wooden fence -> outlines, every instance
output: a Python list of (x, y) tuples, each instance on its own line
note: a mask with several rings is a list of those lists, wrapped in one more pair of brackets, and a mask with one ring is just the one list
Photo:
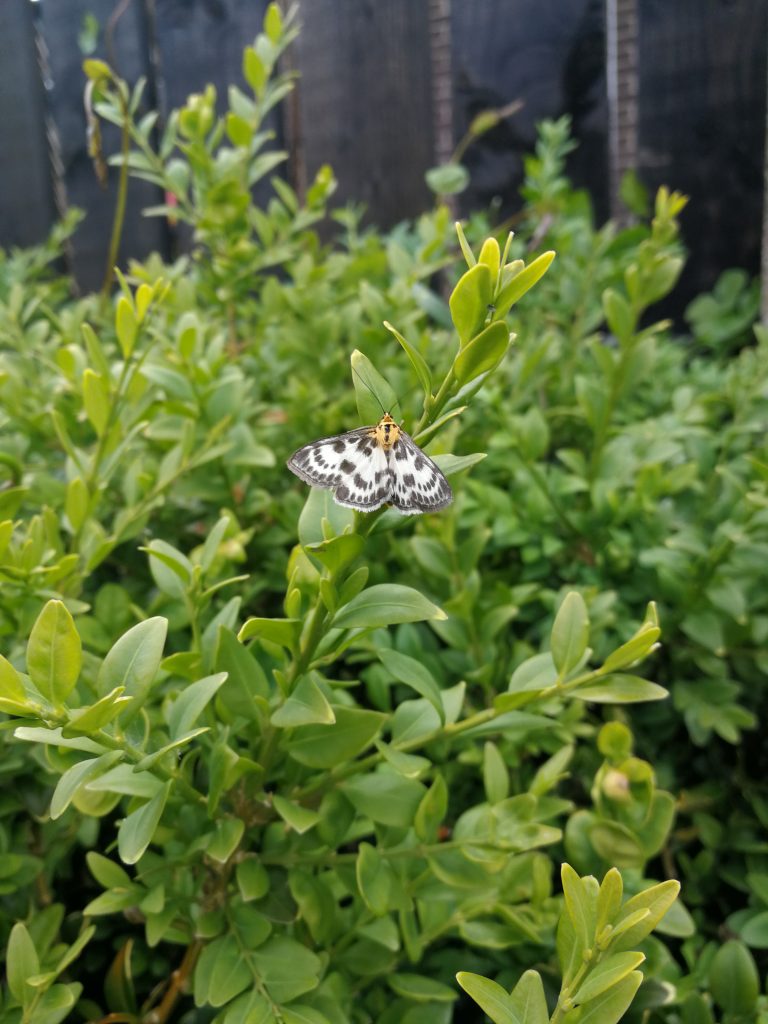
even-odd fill
[[(423, 210), (431, 202), (423, 172), (448, 157), (477, 111), (522, 100), (524, 106), (470, 148), (465, 161), (472, 174), (471, 187), (459, 198), (462, 212), (495, 201), (505, 213), (516, 207), (524, 156), (535, 144), (537, 120), (570, 113), (579, 145), (569, 164), (572, 179), (591, 193), (598, 218), (625, 215), (617, 189), (623, 171), (633, 167), (652, 191), (663, 182), (692, 196), (683, 227), (692, 256), (677, 294), (677, 312), (728, 265), (759, 269), (763, 207), (768, 35), (768, 0), (455, 0), (301, 0), (302, 32), (290, 55), (300, 75), (295, 99), (277, 114), (275, 128), (291, 157), (286, 173), (298, 188), (325, 162), (332, 164), (340, 184), (337, 199), (366, 202), (370, 220), (386, 227)], [(39, 242), (67, 204), (88, 211), (70, 250), (71, 267), (84, 290), (98, 286), (105, 262), (115, 189), (100, 190), (86, 151), (80, 35), (87, 15), (100, 24), (96, 56), (109, 58), (127, 80), (148, 77), (148, 101), (165, 113), (210, 81), (223, 96), (229, 83), (241, 81), (241, 53), (260, 28), (267, 0), (0, 0), (0, 246)], [(120, 259), (170, 250), (166, 227), (160, 219), (142, 218), (140, 210), (158, 200), (151, 186), (133, 180)]]

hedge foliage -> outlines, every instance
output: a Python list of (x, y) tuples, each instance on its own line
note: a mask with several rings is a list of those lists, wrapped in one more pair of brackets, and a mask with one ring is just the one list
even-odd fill
[[(757, 967), (768, 944), (765, 757), (757, 732), (768, 668), (768, 457), (768, 333), (749, 334), (756, 295), (734, 272), (689, 308), (690, 335), (653, 315), (685, 265), (676, 219), (686, 199), (663, 188), (633, 228), (595, 227), (588, 199), (564, 178), (568, 122), (543, 123), (513, 235), (478, 214), (455, 233), (445, 204), (385, 234), (363, 225), (361, 210), (332, 208), (333, 172), (322, 167), (303, 198), (273, 175), (274, 198), (259, 209), (250, 189), (281, 164), (263, 120), (292, 86), (274, 67), (296, 28), (272, 6), (220, 118), (211, 87), (173, 114), (156, 140), (156, 118), (105, 63), (86, 61), (95, 158), (100, 119), (117, 123), (125, 138), (119, 188), (133, 175), (159, 184), (168, 201), (152, 213), (186, 224), (193, 241), (189, 256), (134, 262), (99, 294), (76, 298), (55, 262), (78, 217), (72, 215), (41, 248), (0, 257), (2, 444), (0, 506), (0, 928), (7, 950), (1, 1024), (55, 1024), (59, 1021), (323, 1024), (444, 1024), (489, 1018), (498, 1024), (702, 1024), (768, 1020)], [(345, 510), (288, 474), (283, 460), (304, 442), (379, 419), (381, 401), (450, 476), (457, 500), (446, 513), (416, 518)], [(317, 233), (331, 218), (333, 242)]]

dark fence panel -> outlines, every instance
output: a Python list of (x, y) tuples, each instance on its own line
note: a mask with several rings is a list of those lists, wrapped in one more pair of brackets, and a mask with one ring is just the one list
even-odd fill
[[(458, 203), (462, 213), (499, 199), (499, 217), (518, 208), (523, 156), (535, 145), (537, 121), (569, 112), (579, 146), (568, 162), (574, 183), (589, 188), (600, 220), (619, 209), (611, 192), (608, 153), (629, 156), (652, 191), (663, 182), (692, 196), (683, 227), (692, 255), (672, 312), (678, 313), (693, 293), (710, 286), (726, 264), (758, 271), (762, 208), (768, 38), (768, 2), (757, 0), (470, 0), (301, 0), (303, 31), (285, 60), (300, 73), (297, 92), (270, 120), (278, 141), (292, 155), (285, 172), (299, 191), (325, 161), (332, 164), (340, 184), (336, 200), (367, 203), (369, 220), (386, 227), (427, 207), (432, 202), (423, 172), (449, 154), (477, 112), (521, 99), (525, 106), (469, 148), (465, 156), (473, 181)], [(67, 203), (85, 208), (89, 215), (73, 240), (74, 271), (83, 289), (101, 285), (115, 202), (115, 169), (107, 192), (100, 191), (87, 152), (79, 32), (86, 12), (102, 24), (96, 56), (116, 61), (119, 72), (130, 81), (148, 75), (147, 103), (165, 115), (208, 82), (216, 84), (222, 106), (229, 83), (242, 83), (242, 49), (259, 32), (267, 0), (1, 0), (0, 5), (0, 245), (27, 244), (43, 238), (55, 218), (49, 144), (63, 165), (62, 190)], [(153, 187), (132, 179), (120, 261), (158, 249), (165, 257), (174, 251), (169, 228), (163, 219), (143, 219), (140, 210), (161, 200)], [(626, 84), (628, 53), (639, 69), (608, 117), (606, 62), (612, 83)], [(35, 47), (33, 10), (47, 55), (49, 81), (44, 85)], [(105, 128), (105, 149), (117, 150), (116, 132)], [(105, 44), (105, 28), (112, 17), (112, 53)], [(266, 182), (257, 187), (260, 201), (270, 193)], [(45, 113), (55, 132), (47, 138)]]
[[(86, 290), (98, 289), (103, 278), (115, 204), (117, 168), (110, 168), (108, 188), (102, 190), (98, 185), (87, 147), (83, 96), (85, 81), (82, 69), (83, 56), (78, 44), (78, 37), (85, 14), (93, 14), (104, 29), (116, 6), (113, 0), (71, 0), (52, 2), (45, 0), (40, 5), (40, 29), (48, 49), (52, 88), (49, 92), (49, 109), (58, 137), (68, 203), (86, 210), (86, 217), (78, 230), (73, 247), (73, 270), (81, 287)], [(100, 34), (99, 47), (94, 56), (113, 60), (119, 73), (131, 83), (150, 73), (145, 12), (140, 4), (130, 3), (113, 29), (113, 53), (107, 53), (104, 30)], [(159, 219), (142, 217), (141, 209), (162, 201), (159, 191), (148, 183), (133, 179), (129, 182), (128, 201), (119, 259), (123, 266), (129, 257), (141, 258), (154, 250), (166, 251), (165, 226)], [(104, 125), (104, 150), (107, 155), (119, 151), (118, 130)]]
[(463, 211), (486, 206), (498, 197), (501, 213), (508, 214), (520, 206), (518, 193), (523, 177), (523, 158), (535, 146), (537, 122), (569, 113), (579, 145), (569, 163), (569, 170), (576, 184), (590, 188), (600, 218), (608, 215), (608, 123), (605, 77), (605, 26), (602, 0), (521, 0), (513, 5), (506, 0), (476, 0), (472, 3), (453, 2), (452, 19), (455, 139), (463, 137), (473, 117), (485, 109), (503, 107), (518, 99), (524, 103), (521, 109), (471, 145), (464, 160), (472, 175), (471, 186), (460, 198)]
[(741, 266), (756, 274), (759, 268), (766, 105), (766, 60), (768, 32), (768, 5), (762, 0), (645, 0), (639, 6), (639, 172), (642, 180), (654, 190), (663, 183), (690, 195), (690, 203), (682, 218), (683, 234), (691, 256), (673, 300), (679, 309), (700, 291), (711, 287), (724, 267)]
[(309, 180), (323, 163), (331, 163), (339, 181), (338, 200), (367, 203), (370, 220), (386, 227), (422, 211), (431, 202), (423, 174), (434, 162), (429, 18), (428, 3), (410, 0), (312, 0), (301, 5), (303, 29), (296, 45), (296, 62), (300, 72), (298, 126), (302, 160)]
[(56, 216), (46, 133), (44, 85), (38, 68), (33, 19), (33, 8), (28, 0), (5, 0), (0, 5), (0, 143), (3, 152), (0, 156), (0, 240), (22, 246), (38, 243), (45, 238)]

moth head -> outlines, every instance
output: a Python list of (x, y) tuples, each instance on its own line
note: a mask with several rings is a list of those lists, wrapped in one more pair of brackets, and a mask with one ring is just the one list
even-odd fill
[(389, 413), (385, 413), (378, 423), (375, 428), (376, 443), (387, 451), (398, 439), (400, 433), (400, 429)]

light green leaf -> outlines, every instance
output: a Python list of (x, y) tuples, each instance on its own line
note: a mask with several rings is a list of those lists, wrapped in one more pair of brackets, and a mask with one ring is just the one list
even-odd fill
[(118, 300), (116, 312), (116, 333), (124, 358), (129, 358), (133, 350), (137, 334), (138, 326), (137, 319), (132, 304), (124, 294)]
[(183, 600), (192, 578), (192, 565), (184, 554), (163, 540), (155, 539), (146, 547), (141, 549), (149, 554), (150, 571), (159, 589), (169, 596), (179, 600)]
[(548, 1024), (549, 1017), (541, 975), (536, 970), (528, 970), (523, 973), (511, 994), (510, 999), (512, 1009), (525, 1024)]
[(82, 527), (88, 514), (89, 502), (89, 495), (87, 487), (81, 478), (77, 476), (70, 481), (67, 487), (65, 499), (65, 512), (72, 528), (76, 531)]
[(551, 635), (551, 652), (560, 680), (564, 679), (571, 670), (579, 664), (586, 650), (589, 638), (589, 618), (584, 600), (578, 592), (572, 591), (567, 594), (559, 609), (554, 622)]
[(494, 368), (501, 362), (513, 338), (505, 323), (496, 320), (461, 348), (454, 361), (453, 370), (456, 378), (461, 385), (466, 384)]
[(658, 924), (677, 897), (680, 890), (680, 883), (674, 879), (657, 884), (634, 896), (624, 904), (617, 920), (617, 926), (635, 912), (648, 909), (649, 915), (625, 932), (618, 940), (611, 943), (610, 950), (616, 952), (631, 949), (644, 939)]
[(484, 746), (483, 767), (483, 778), (486, 797), (490, 804), (496, 804), (506, 799), (509, 794), (509, 774), (503, 758), (498, 748), (493, 742), (487, 741)]
[(175, 740), (189, 731), (205, 708), (226, 680), (226, 673), (220, 672), (186, 686), (182, 692), (163, 713), (168, 726), (171, 738)]
[(424, 975), (399, 972), (387, 977), (387, 982), (394, 992), (404, 998), (417, 1003), (452, 1003), (458, 998), (458, 994), (453, 989), (439, 981)]
[(251, 639), (258, 638), (267, 640), (291, 650), (295, 649), (299, 636), (301, 625), (301, 619), (278, 619), (251, 617), (245, 623), (239, 632), (237, 638), (242, 643)]
[(253, 983), (253, 976), (244, 952), (240, 948), (235, 937), (230, 934), (216, 939), (204, 948), (196, 965), (193, 984), (194, 1003), (199, 1007), (208, 1004), (215, 1008), (223, 1006), (233, 999)]
[(402, 334), (387, 321), (382, 322), (386, 329), (394, 335), (406, 353), (422, 386), (425, 397), (430, 397), (432, 385), (430, 371), (426, 362), (417, 349), (408, 342)]
[(96, 851), (89, 851), (86, 855), (86, 860), (90, 871), (93, 876), (105, 889), (120, 888), (128, 888), (133, 884), (130, 877), (122, 867)]
[(495, 308), (494, 318), (499, 319), (504, 318), (513, 304), (517, 302), (546, 272), (555, 257), (555, 252), (547, 250), (526, 267), (518, 272), (502, 289), (495, 299)]
[(273, 725), (282, 728), (289, 728), (303, 725), (316, 724), (333, 725), (336, 720), (333, 710), (315, 679), (311, 673), (301, 679), (290, 697), (272, 715), (270, 720)]
[(587, 977), (574, 994), (573, 998), (576, 1003), (585, 1003), (601, 994), (618, 983), (639, 966), (645, 959), (645, 955), (640, 952), (625, 952), (612, 955), (603, 960), (590, 971)]
[(431, 191), (437, 195), (454, 195), (464, 191), (468, 187), (470, 180), (469, 172), (462, 164), (452, 162), (430, 168), (425, 173), (425, 180)]
[(270, 883), (269, 875), (261, 863), (254, 857), (249, 857), (238, 864), (236, 868), (236, 877), (239, 891), (245, 902), (261, 899), (269, 891)]
[(385, 412), (393, 414), (399, 403), (393, 388), (377, 370), (366, 356), (358, 350), (354, 350), (350, 359), (357, 406), (361, 421), (365, 426), (377, 423)]
[(639, 677), (626, 674), (612, 674), (588, 685), (575, 688), (571, 693), (572, 696), (582, 700), (598, 703), (631, 703), (660, 700), (665, 698), (669, 695), (667, 690), (660, 686)]
[(360, 813), (382, 824), (405, 828), (409, 827), (413, 824), (416, 813), (426, 792), (424, 785), (412, 779), (405, 778), (389, 771), (383, 771), (351, 779), (341, 784), (340, 788), (344, 794)]
[(278, 1003), (288, 1002), (317, 987), (323, 967), (323, 961), (305, 946), (292, 939), (281, 936), (275, 936), (253, 953), (253, 960), (262, 980), (273, 999)]
[(220, 864), (226, 864), (230, 859), (237, 849), (245, 830), (245, 824), (240, 818), (227, 818), (217, 822), (215, 832), (205, 849), (207, 856)]
[(94, 733), (110, 722), (120, 713), (131, 698), (122, 696), (125, 687), (118, 686), (94, 704), (74, 711), (70, 714), (68, 724), (64, 726), (62, 732), (65, 737)]
[(603, 664), (602, 671), (607, 673), (630, 666), (636, 662), (642, 660), (654, 649), (661, 634), (660, 628), (649, 623), (643, 626), (629, 641), (618, 648), (610, 654)]
[(459, 972), (456, 977), (459, 984), (474, 1000), (495, 1024), (528, 1024), (525, 1020), (521, 1018), (512, 1003), (511, 997), (499, 984), (492, 980), (470, 972)]
[(297, 728), (287, 745), (287, 749), (293, 759), (306, 766), (316, 768), (328, 768), (350, 761), (370, 745), (386, 721), (388, 716), (378, 712), (334, 705), (335, 724), (331, 725), (310, 725)]
[(275, 794), (273, 798), (273, 804), (280, 817), (295, 831), (299, 834), (303, 834), (315, 826), (320, 821), (320, 815), (315, 811), (297, 804)]
[(630, 1005), (643, 979), (642, 972), (636, 971), (626, 977), (612, 988), (574, 1010), (567, 1012), (563, 1018), (563, 1024), (617, 1024)]
[(441, 620), (447, 618), (445, 613), (415, 589), (398, 584), (377, 584), (365, 590), (338, 611), (333, 620), (333, 626), (337, 628), (357, 628), (361, 627), (374, 628), (399, 623), (436, 619)]
[(26, 693), (20, 676), (18, 672), (6, 658), (0, 655), (0, 699), (8, 700), (22, 705), (26, 703), (27, 699)]
[(364, 538), (358, 534), (345, 534), (334, 537), (329, 540), (305, 545), (305, 550), (309, 556), (318, 560), (328, 571), (332, 577), (336, 576), (340, 570), (346, 567), (360, 555), (364, 546)]
[(83, 372), (83, 402), (86, 414), (97, 435), (101, 437), (106, 429), (109, 420), (111, 407), (109, 383), (105, 377), (88, 368)]
[(44, 698), (56, 706), (61, 705), (75, 686), (80, 673), (82, 654), (81, 641), (70, 612), (60, 600), (51, 600), (45, 605), (33, 627), (27, 649), (27, 667), (30, 678)]
[(34, 944), (26, 927), (23, 923), (19, 922), (12, 927), (7, 948), (6, 967), (8, 986), (13, 996), (22, 1006), (28, 1007), (35, 996), (34, 990), (27, 983), (27, 979), (40, 973), (40, 966), (38, 956)]
[(379, 657), (385, 667), (396, 679), (410, 687), (430, 702), (437, 712), (443, 725), (445, 721), (445, 712), (442, 701), (440, 688), (429, 670), (420, 662), (413, 658), (392, 649), (383, 648), (378, 651)]
[(97, 690), (102, 693), (119, 686), (124, 687), (126, 696), (134, 698), (134, 708), (136, 713), (143, 703), (156, 676), (161, 662), (168, 626), (168, 620), (160, 616), (149, 618), (126, 631), (109, 650), (99, 670), (97, 681)]
[(123, 756), (121, 751), (111, 751), (96, 758), (83, 760), (78, 762), (65, 771), (58, 781), (51, 800), (50, 815), (53, 820), (58, 819), (68, 807), (78, 789), (89, 780), (108, 768)]
[(149, 802), (127, 816), (121, 823), (118, 830), (118, 850), (121, 860), (127, 864), (135, 864), (146, 850), (153, 837), (161, 818), (172, 785), (169, 780)]
[(487, 316), (492, 299), (492, 286), (491, 273), (487, 265), (479, 263), (465, 272), (456, 285), (449, 299), (449, 304), (452, 320), (459, 336), (462, 349), (480, 330)]
[(359, 844), (356, 862), (356, 876), (358, 888), (365, 904), (375, 916), (380, 917), (386, 913), (389, 907), (392, 879), (389, 867), (383, 860), (376, 848), (365, 841)]

